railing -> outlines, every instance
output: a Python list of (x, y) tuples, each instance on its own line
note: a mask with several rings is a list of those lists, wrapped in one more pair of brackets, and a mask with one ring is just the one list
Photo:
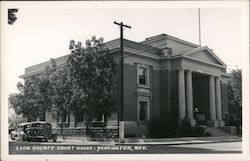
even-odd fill
[(99, 121), (95, 121), (97, 122), (92, 122), (90, 127), (86, 128), (86, 134), (92, 137), (98, 137), (113, 138), (118, 137), (118, 127), (116, 126), (107, 126), (105, 122)]

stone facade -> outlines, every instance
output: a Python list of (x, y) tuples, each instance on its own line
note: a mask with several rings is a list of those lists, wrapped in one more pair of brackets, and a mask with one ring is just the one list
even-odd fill
[[(202, 47), (191, 43), (165, 34), (161, 34), (153, 37), (148, 38), (144, 41), (139, 43), (127, 40), (124, 40), (124, 108), (125, 130), (125, 135), (140, 135), (137, 133), (146, 133), (147, 129), (147, 122), (155, 118), (167, 118), (176, 114), (180, 123), (186, 119), (192, 127), (198, 124), (204, 124), (215, 127), (224, 126), (223, 117), (227, 111), (228, 101), (226, 88), (227, 80), (231, 78), (226, 72), (226, 65), (206, 46)], [(41, 73), (49, 62), (45, 62), (25, 69), (25, 75), (20, 77), (26, 79), (32, 75)], [(106, 47), (116, 56), (114, 58), (119, 66), (119, 38), (106, 43)], [(77, 122), (74, 114), (70, 114), (67, 121), (67, 128), (71, 129), (84, 127), (84, 122)], [(113, 126), (117, 126), (117, 111), (114, 111), (108, 121), (108, 125)], [(46, 121), (52, 122), (53, 127), (58, 128), (59, 121), (46, 114)], [(120, 99), (119, 94), (119, 90), (113, 95), (117, 110), (120, 105), (119, 101)], [(62, 65), (67, 61), (67, 56), (55, 59), (57, 65)], [(197, 118), (197, 113), (194, 112), (195, 110), (203, 114), (203, 122)], [(114, 77), (114, 82), (119, 83), (119, 75)]]

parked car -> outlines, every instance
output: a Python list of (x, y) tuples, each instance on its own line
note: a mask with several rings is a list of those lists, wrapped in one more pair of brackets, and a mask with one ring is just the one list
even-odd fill
[(26, 129), (27, 139), (27, 141), (43, 140), (47, 142), (49, 140), (53, 140), (53, 142), (56, 142), (57, 140), (57, 133), (52, 131), (52, 127), (50, 123), (46, 122), (38, 121), (35, 122), (32, 122), (29, 128)]
[(31, 123), (22, 123), (18, 124), (18, 125), (15, 130), (11, 131), (10, 136), (12, 140), (14, 140), (25, 141), (27, 138), (26, 129), (30, 127)]

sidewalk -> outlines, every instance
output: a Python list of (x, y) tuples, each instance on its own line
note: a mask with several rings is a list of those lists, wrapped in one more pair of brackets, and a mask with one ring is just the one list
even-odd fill
[(154, 139), (148, 138), (144, 139), (132, 138), (126, 138), (124, 139), (124, 143), (119, 143), (116, 141), (118, 140), (101, 138), (93, 140), (91, 138), (85, 137), (70, 136), (66, 136), (63, 140), (62, 137), (58, 137), (58, 142), (78, 144), (91, 145), (172, 145), (191, 144), (199, 144), (210, 143), (229, 142), (238, 142), (242, 141), (242, 138), (238, 136), (226, 136), (208, 137), (190, 137), (170, 138), (152, 138)]
[(171, 138), (163, 138), (145, 139), (138, 139), (137, 138), (138, 142), (131, 141), (130, 139), (125, 139), (125, 143), (123, 144), (135, 144), (152, 145), (172, 145), (189, 144), (198, 144), (211, 143), (228, 142), (235, 142), (242, 141), (242, 138), (238, 136), (219, 136), (215, 137), (189, 137)]

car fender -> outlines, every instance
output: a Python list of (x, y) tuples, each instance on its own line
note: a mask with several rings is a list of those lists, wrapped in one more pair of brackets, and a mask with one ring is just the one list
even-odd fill
[(23, 141), (24, 138), (25, 140), (26, 134), (22, 131), (20, 131), (19, 136), (19, 140)]
[(11, 139), (13, 139), (14, 140), (17, 136), (17, 132), (16, 131), (12, 131), (10, 134)]
[(53, 137), (58, 135), (57, 134), (56, 132), (51, 132), (51, 136)]
[(20, 131), (20, 136), (27, 135), (22, 131)]

